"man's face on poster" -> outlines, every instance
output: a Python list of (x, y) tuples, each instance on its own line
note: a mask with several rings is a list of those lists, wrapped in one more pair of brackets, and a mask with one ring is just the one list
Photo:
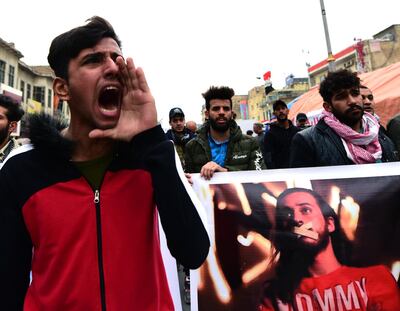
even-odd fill
[[(287, 221), (284, 220), (282, 230), (288, 231), (291, 234), (285, 236), (295, 238), (295, 243), (291, 243), (292, 246), (298, 249), (302, 249), (312, 251), (313, 253), (317, 253), (326, 248), (326, 247), (330, 241), (329, 234), (334, 231), (334, 221), (331, 217), (325, 218), (315, 198), (310, 194), (306, 192), (294, 192), (285, 196), (281, 202), (281, 206), (277, 207), (281, 212), (284, 211), (283, 217), (287, 217)], [(305, 234), (297, 233), (299, 232), (305, 232)]]

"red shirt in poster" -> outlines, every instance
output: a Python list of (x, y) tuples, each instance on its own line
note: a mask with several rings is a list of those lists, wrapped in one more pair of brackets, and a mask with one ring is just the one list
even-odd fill
[[(289, 305), (278, 300), (278, 311), (312, 311), (316, 310), (331, 311), (357, 310), (378, 311), (400, 311), (400, 293), (394, 278), (385, 266), (380, 265), (363, 268), (359, 268), (343, 266), (329, 274), (317, 277), (304, 278), (295, 294), (295, 301), (296, 309)], [(260, 307), (260, 311), (264, 311), (275, 310), (271, 303), (267, 298), (265, 304)]]

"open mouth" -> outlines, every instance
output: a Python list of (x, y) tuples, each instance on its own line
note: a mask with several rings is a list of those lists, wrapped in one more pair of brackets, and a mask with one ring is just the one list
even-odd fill
[(121, 91), (118, 87), (114, 86), (106, 86), (101, 90), (98, 101), (99, 102), (99, 106), (102, 113), (107, 116), (115, 116), (119, 111), (121, 100)]

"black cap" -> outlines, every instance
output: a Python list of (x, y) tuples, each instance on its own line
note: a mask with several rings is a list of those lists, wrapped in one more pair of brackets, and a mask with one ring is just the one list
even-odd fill
[(287, 107), (286, 103), (282, 100), (278, 100), (280, 99), (276, 100), (273, 104), (273, 110), (275, 110), (279, 107), (277, 106), (282, 106), (286, 108), (287, 108)]
[(296, 120), (299, 121), (306, 121), (308, 119), (306, 114), (304, 113), (298, 113), (296, 117)]
[(177, 108), (172, 108), (169, 113), (169, 118), (170, 120), (175, 117), (180, 116), (184, 118), (185, 116), (181, 108), (175, 107)]

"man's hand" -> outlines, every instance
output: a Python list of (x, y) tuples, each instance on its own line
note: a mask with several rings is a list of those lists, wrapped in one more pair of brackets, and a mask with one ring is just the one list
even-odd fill
[(214, 172), (225, 172), (229, 171), (227, 169), (222, 167), (216, 163), (212, 161), (211, 161), (207, 163), (201, 168), (200, 175), (206, 179), (207, 180), (211, 179), (212, 175), (213, 177)]
[(157, 125), (157, 114), (154, 100), (146, 80), (143, 70), (140, 68), (135, 68), (132, 58), (127, 58), (126, 62), (120, 55), (116, 60), (116, 62), (119, 68), (120, 76), (123, 87), (121, 113), (116, 127), (104, 130), (97, 129), (93, 130), (89, 133), (89, 138), (109, 138), (119, 140), (129, 141), (137, 134), (153, 127)]

